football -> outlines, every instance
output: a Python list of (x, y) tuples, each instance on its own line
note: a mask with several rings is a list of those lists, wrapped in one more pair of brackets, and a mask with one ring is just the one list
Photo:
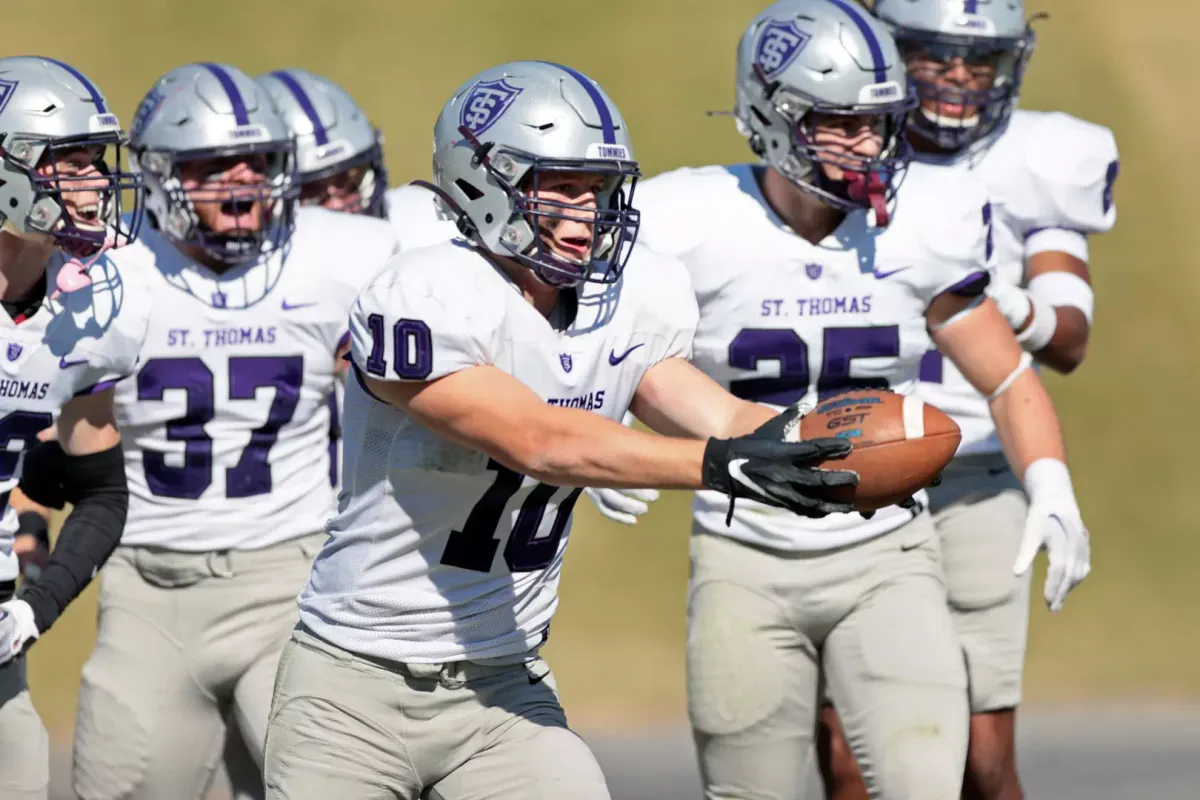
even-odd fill
[(904, 396), (887, 390), (857, 390), (837, 394), (820, 401), (813, 410), (802, 417), (795, 433), (802, 440), (829, 437), (847, 438), (854, 446), (847, 458), (826, 462), (827, 468), (852, 470), (859, 474), (858, 486), (838, 488), (834, 493), (836, 499), (852, 503), (858, 511), (872, 511), (901, 502), (931, 483), (953, 458), (961, 438), (961, 430), (949, 416), (913, 395)]

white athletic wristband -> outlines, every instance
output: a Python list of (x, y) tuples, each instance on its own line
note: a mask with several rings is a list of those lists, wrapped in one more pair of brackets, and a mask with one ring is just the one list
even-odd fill
[(1040, 498), (1052, 496), (1063, 498), (1075, 499), (1072, 482), (1067, 465), (1059, 459), (1046, 457), (1036, 460), (1026, 468), (1023, 478), (1024, 489), (1031, 502), (1035, 502)]
[(1032, 308), (1032, 317), (1025, 329), (1016, 334), (1016, 339), (1026, 351), (1033, 353), (1041, 350), (1049, 344), (1055, 332), (1057, 325), (1057, 315), (1054, 307), (1044, 299), (1036, 294), (1028, 292), (1021, 292), (1028, 297)]
[(989, 287), (987, 293), (993, 300), (1004, 317), (1014, 331), (1021, 327), (1029, 317), (1032, 309), (1032, 303), (1027, 293), (1019, 287), (1011, 284), (994, 281)]
[(987, 398), (989, 402), (994, 400), (1007, 391), (1019, 376), (1023, 372), (1032, 366), (1032, 356), (1027, 352), (1022, 352), (1017, 365), (1001, 383)]
[(1072, 273), (1060, 271), (1053, 271), (1038, 275), (1029, 282), (1029, 292), (1055, 306), (1070, 306), (1078, 309), (1084, 314), (1089, 326), (1092, 324), (1095, 298), (1093, 289), (1087, 281)]

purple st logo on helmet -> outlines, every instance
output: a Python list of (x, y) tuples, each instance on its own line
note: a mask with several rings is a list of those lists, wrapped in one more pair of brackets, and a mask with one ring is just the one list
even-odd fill
[(756, 49), (755, 60), (762, 69), (766, 78), (772, 80), (784, 71), (795, 59), (810, 39), (810, 35), (800, 30), (795, 21), (772, 20), (762, 29)]
[(19, 82), (8, 80), (0, 79), (0, 111), (2, 113), (13, 94)]
[(571, 354), (563, 353), (559, 355), (560, 363), (564, 371), (568, 373), (573, 369), (573, 359)]
[(484, 81), (476, 84), (468, 91), (460, 113), (460, 124), (466, 127), (477, 136), (483, 133), (493, 125), (521, 92), (521, 88), (511, 86), (503, 79), (492, 81)]
[(7, 358), (10, 362), (15, 361), (19, 358), (23, 351), (23, 347), (20, 343), (12, 342), (7, 344), (7, 353), (6, 351)]
[(811, 262), (805, 264), (805, 272), (808, 277), (813, 280), (817, 280), (822, 273), (822, 267), (821, 263)]

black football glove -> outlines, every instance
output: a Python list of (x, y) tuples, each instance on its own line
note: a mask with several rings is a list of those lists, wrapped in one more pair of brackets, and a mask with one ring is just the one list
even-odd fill
[(765, 504), (786, 509), (803, 516), (817, 518), (832, 514), (853, 511), (853, 504), (836, 501), (829, 496), (828, 489), (858, 485), (858, 475), (853, 471), (820, 469), (818, 465), (827, 460), (845, 458), (853, 447), (846, 439), (823, 438), (797, 442), (785, 441), (786, 434), (800, 416), (800, 409), (794, 405), (767, 422), (750, 434), (732, 439), (709, 439), (704, 455), (703, 481), (706, 488), (721, 492), (731, 497), (726, 523), (730, 523), (737, 497), (746, 497)]
[(63, 509), (67, 501), (64, 495), (63, 476), (65, 469), (65, 454), (58, 441), (38, 442), (25, 453), (19, 484), (19, 488), (34, 502), (46, 507), (59, 510)]

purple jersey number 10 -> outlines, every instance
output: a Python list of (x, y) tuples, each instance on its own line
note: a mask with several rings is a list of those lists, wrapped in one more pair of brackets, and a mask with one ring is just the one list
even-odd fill
[[(741, 330), (729, 345), (727, 362), (733, 367), (746, 370), (756, 370), (761, 361), (779, 361), (780, 376), (739, 379), (731, 382), (729, 391), (739, 398), (781, 406), (788, 406), (802, 398), (809, 390), (811, 382), (808, 359), (808, 346), (794, 330), (779, 328), (769, 329), (750, 328)], [(854, 359), (880, 357), (898, 357), (900, 351), (899, 326), (827, 328), (823, 331), (822, 364), (816, 387), (820, 398), (847, 389), (888, 388), (887, 380), (877, 377), (852, 377), (850, 367)]]
[[(208, 366), (198, 357), (150, 359), (137, 374), (138, 401), (164, 400), (167, 390), (184, 390), (186, 398), (185, 416), (165, 423), (167, 440), (184, 442), (183, 464), (179, 466), (168, 465), (165, 453), (145, 450), (142, 456), (148, 488), (157, 496), (192, 499), (199, 498), (212, 483), (213, 444), (204, 427), (215, 415), (214, 377)], [(226, 469), (226, 497), (241, 498), (269, 493), (273, 487), (268, 455), (282, 427), (291, 421), (297, 407), (304, 372), (302, 355), (291, 356), (233, 357), (228, 360), (229, 400), (254, 399), (259, 388), (275, 387), (275, 395), (264, 423), (251, 432), (250, 440), (236, 465)]]
[[(490, 571), (499, 542), (495, 537), (508, 503), (525, 482), (526, 476), (505, 467), (494, 460), (489, 460), (488, 469), (496, 471), (496, 478), (470, 512), (461, 530), (450, 531), (441, 560), (442, 564), (485, 573)], [(559, 503), (548, 534), (542, 538), (537, 536), (544, 520), (546, 509), (553, 496), (561, 487), (539, 483), (530, 493), (521, 506), (504, 551), (505, 562), (511, 572), (528, 572), (545, 568), (554, 558), (581, 489), (572, 489)]]

